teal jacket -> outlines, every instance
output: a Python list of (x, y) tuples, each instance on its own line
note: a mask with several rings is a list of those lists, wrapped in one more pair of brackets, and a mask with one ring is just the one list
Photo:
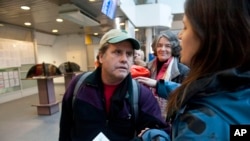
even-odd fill
[[(181, 110), (177, 112), (175, 117), (173, 117), (172, 128), (171, 135), (166, 134), (165, 141), (184, 141), (182, 140), (189, 141), (212, 141), (230, 141), (230, 125), (250, 124), (250, 71), (243, 71), (239, 69), (231, 69), (229, 70), (223, 71), (200, 79), (192, 83), (187, 90), (187, 94), (189, 97), (186, 101)], [(146, 134), (150, 134), (149, 130)]]
[(171, 92), (176, 89), (176, 88), (180, 86), (180, 83), (178, 83), (171, 81), (160, 80), (158, 81), (157, 82), (156, 89), (158, 96), (163, 98), (167, 99)]

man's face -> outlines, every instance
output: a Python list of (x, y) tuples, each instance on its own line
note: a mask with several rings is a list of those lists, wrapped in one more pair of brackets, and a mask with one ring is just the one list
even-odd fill
[(105, 53), (100, 55), (100, 61), (102, 64), (102, 79), (105, 84), (109, 84), (113, 85), (118, 84), (130, 73), (130, 68), (133, 63), (133, 49), (132, 44), (128, 41), (124, 41), (117, 43), (113, 44), (109, 44), (109, 46)]

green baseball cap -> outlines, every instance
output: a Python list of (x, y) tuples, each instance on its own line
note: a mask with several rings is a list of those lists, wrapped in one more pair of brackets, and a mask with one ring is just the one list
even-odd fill
[(137, 49), (136, 50), (140, 49), (140, 43), (134, 38), (127, 33), (127, 31), (118, 29), (111, 29), (111, 30), (104, 34), (100, 41), (100, 44), (101, 46), (106, 43), (116, 43), (121, 42), (127, 40), (128, 40), (132, 43), (133, 49)]

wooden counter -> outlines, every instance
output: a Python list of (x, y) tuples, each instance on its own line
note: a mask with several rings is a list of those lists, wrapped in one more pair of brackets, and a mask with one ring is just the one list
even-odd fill
[(79, 72), (65, 73), (64, 74), (65, 87), (65, 91), (66, 90), (69, 84), (73, 77), (74, 77), (79, 74), (84, 73), (80, 71)]
[(59, 75), (61, 76), (50, 76), (46, 77), (42, 76), (40, 77), (36, 77), (24, 79), (22, 80), (37, 80), (38, 87), (39, 103), (40, 104), (34, 104), (31, 106), (36, 106), (37, 108), (38, 115), (51, 115), (59, 111), (59, 102), (61, 101), (57, 101), (56, 98), (55, 94), (54, 85), (53, 79), (58, 77), (62, 77), (64, 75)]

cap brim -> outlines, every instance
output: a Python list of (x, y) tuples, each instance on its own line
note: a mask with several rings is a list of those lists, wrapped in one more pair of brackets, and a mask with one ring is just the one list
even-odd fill
[(133, 49), (137, 49), (136, 50), (140, 49), (140, 44), (136, 39), (132, 38), (125, 37), (119, 36), (114, 38), (113, 38), (108, 41), (108, 43), (117, 43), (123, 41), (128, 40), (132, 43)]

